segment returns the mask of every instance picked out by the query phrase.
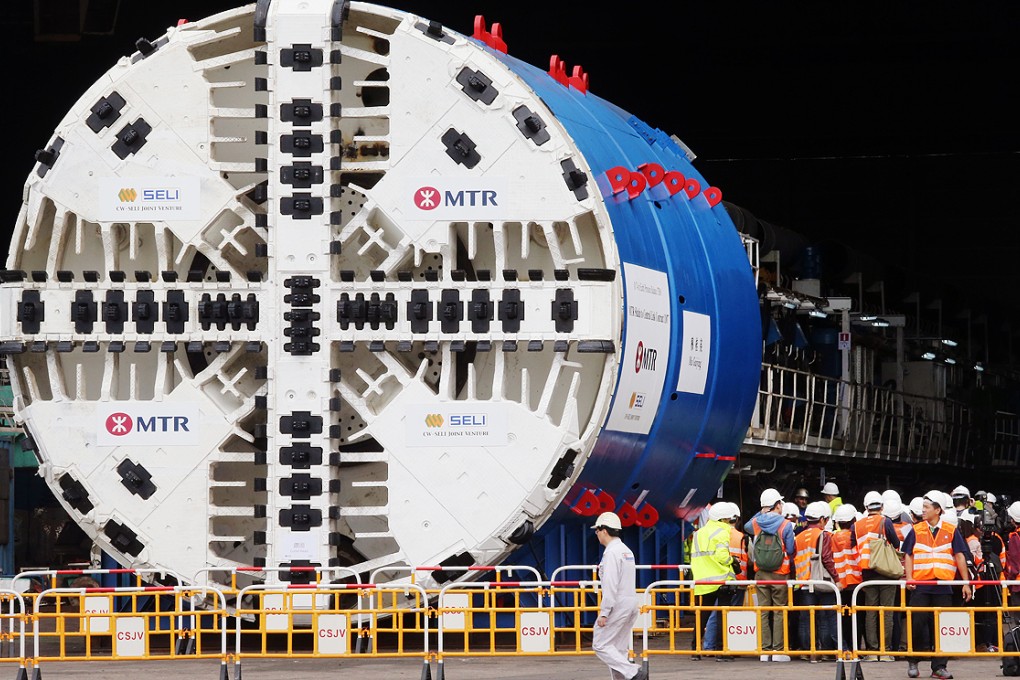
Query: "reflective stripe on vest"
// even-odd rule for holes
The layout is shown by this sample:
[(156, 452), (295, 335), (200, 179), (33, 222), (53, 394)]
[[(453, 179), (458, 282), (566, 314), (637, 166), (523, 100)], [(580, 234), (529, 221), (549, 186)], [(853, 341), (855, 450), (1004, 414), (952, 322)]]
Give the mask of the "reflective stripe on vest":
[(816, 552), (816, 546), (821, 533), (821, 529), (815, 527), (805, 529), (795, 537), (795, 543), (797, 551), (795, 557), (795, 576), (796, 580), (810, 580), (811, 558)]
[(709, 535), (705, 546), (705, 550), (700, 550), (699, 539), (702, 534), (700, 530), (695, 533), (691, 556), (692, 560), (701, 557), (711, 557), (715, 552), (714, 548), (710, 550), (708, 549), (712, 544), (713, 540), (721, 533), (725, 531), (725, 528), (719, 527)]
[(937, 534), (933, 538), (931, 529), (927, 522), (923, 521), (914, 525), (916, 540), (913, 552), (913, 573), (910, 577), (914, 580), (953, 580), (958, 572), (952, 545), (956, 528), (940, 521)]
[[(782, 575), (789, 575), (791, 568), (789, 556), (786, 552), (784, 534), (785, 527), (791, 523), (784, 518), (778, 528), (776, 534), (779, 538), (780, 542), (783, 547), (784, 555), (783, 561), (779, 568), (774, 573)], [(752, 525), (755, 537), (761, 533), (761, 529), (756, 519), (752, 519)]]
[(851, 531), (847, 529), (834, 532), (832, 536), (833, 554), (837, 573), (841, 587), (862, 583), (861, 573), (858, 567), (857, 550), (851, 543)]
[(866, 516), (855, 523), (854, 530), (859, 558), (859, 567), (862, 571), (870, 568), (870, 540), (885, 536), (884, 523), (886, 518), (880, 514)]

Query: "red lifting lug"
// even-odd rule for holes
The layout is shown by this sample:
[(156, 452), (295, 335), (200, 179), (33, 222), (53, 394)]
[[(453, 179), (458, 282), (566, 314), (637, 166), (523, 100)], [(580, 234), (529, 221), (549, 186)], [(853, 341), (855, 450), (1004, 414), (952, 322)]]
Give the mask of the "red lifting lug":
[(491, 42), (487, 43), (494, 49), (502, 53), (506, 54), (508, 50), (507, 45), (503, 38), (502, 25), (498, 22), (493, 22), (492, 29), (490, 36)]
[(665, 173), (663, 182), (671, 197), (681, 191), (686, 184), (686, 177), (681, 173), (677, 171), (670, 171)]
[(588, 86), (588, 74), (584, 72), (583, 68), (579, 65), (574, 65), (573, 72), (571, 77), (569, 80), (570, 85), (582, 93), (587, 94)]
[(550, 58), (550, 68), (548, 72), (551, 77), (562, 85), (566, 86), (568, 85), (568, 81), (566, 73), (566, 64), (559, 56), (554, 54)]
[(638, 526), (644, 528), (648, 528), (654, 526), (658, 521), (659, 515), (656, 509), (649, 503), (644, 503), (637, 512), (637, 517), (635, 521)]
[(593, 516), (600, 512), (600, 505), (598, 497), (589, 489), (585, 489), (579, 497), (571, 507), (571, 510), (575, 513), (582, 516)]
[(630, 179), (627, 185), (628, 197), (632, 200), (641, 194), (647, 187), (647, 181), (642, 173), (638, 172), (630, 172)]
[(645, 176), (649, 188), (655, 187), (663, 181), (665, 174), (664, 170), (661, 165), (654, 163), (646, 163), (638, 166), (638, 170)]
[(474, 28), (472, 36), (475, 39), (483, 42), (487, 42), (485, 37), (488, 33), (486, 25), (486, 21), (483, 15), (476, 15), (474, 19)]
[(600, 512), (609, 512), (614, 510), (615, 506), (615, 498), (608, 492), (603, 490), (598, 492), (597, 496), (599, 500), (600, 508)]
[(637, 513), (632, 505), (628, 502), (623, 502), (617, 509), (617, 514), (620, 518), (622, 527), (630, 527), (638, 520)]
[(628, 188), (631, 172), (626, 168), (622, 166), (617, 166), (606, 171), (606, 176), (612, 189), (612, 194), (617, 194)]
[(716, 187), (709, 187), (704, 191), (704, 195), (710, 207), (716, 207), (722, 200), (722, 193), (720, 189)]
[(691, 199), (695, 198), (701, 191), (701, 186), (699, 180), (692, 178), (688, 178), (684, 189), (688, 197)]
[(180, 27), (189, 23), (189, 20), (185, 19), (181, 18), (183, 19), (179, 19), (177, 23), (177, 27)]

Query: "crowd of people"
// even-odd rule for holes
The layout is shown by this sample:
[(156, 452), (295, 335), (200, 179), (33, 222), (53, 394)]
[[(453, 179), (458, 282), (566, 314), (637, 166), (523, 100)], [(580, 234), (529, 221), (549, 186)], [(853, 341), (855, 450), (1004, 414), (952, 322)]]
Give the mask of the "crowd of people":
[[(841, 626), (844, 649), (852, 647), (851, 619), (833, 609), (785, 610), (792, 591), (796, 607), (835, 605), (837, 588), (844, 605), (852, 603), (857, 588), (856, 604), (865, 608), (859, 628), (864, 661), (895, 662), (895, 652), (907, 650), (905, 612), (896, 610), (903, 589), (889, 580), (906, 580), (907, 604), (911, 609), (912, 651), (934, 651), (935, 623), (933, 610), (966, 605), (980, 592), (982, 605), (996, 605), (1002, 589), (974, 584), (951, 584), (942, 582), (1016, 579), (1020, 573), (1020, 501), (1010, 504), (999, 518), (994, 494), (970, 491), (961, 485), (948, 494), (934, 489), (905, 503), (895, 490), (867, 492), (859, 509), (842, 501), (838, 486), (830, 481), (819, 491), (822, 498), (813, 502), (806, 488), (797, 490), (791, 503), (772, 487), (761, 492), (759, 510), (741, 526), (742, 510), (734, 503), (721, 501), (709, 506), (693, 536), (689, 554), (696, 601), (704, 608), (743, 604), (748, 589), (722, 585), (733, 580), (766, 581), (753, 588), (757, 606), (763, 607), (760, 617), (762, 661), (790, 662), (789, 649), (814, 651), (809, 660), (819, 662), (818, 652), (837, 649), (837, 626)], [(996, 612), (975, 613), (978, 650), (996, 652), (999, 638)], [(702, 615), (702, 650), (722, 650), (718, 610)], [(945, 657), (930, 658), (931, 678), (952, 678)], [(833, 588), (808, 585), (789, 587), (786, 580), (832, 582)], [(919, 678), (918, 656), (907, 657), (908, 677)], [(797, 639), (784, 644), (784, 629)]]

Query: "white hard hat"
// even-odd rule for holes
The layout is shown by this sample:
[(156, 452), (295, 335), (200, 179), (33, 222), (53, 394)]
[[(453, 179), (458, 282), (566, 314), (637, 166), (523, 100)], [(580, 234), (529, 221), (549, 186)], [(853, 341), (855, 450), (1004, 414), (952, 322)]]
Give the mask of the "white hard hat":
[(849, 522), (855, 520), (855, 508), (849, 504), (843, 504), (836, 508), (832, 517), (833, 521), (838, 522)]
[(860, 520), (864, 517), (863, 513), (859, 512), (856, 512), (855, 515), (855, 520), (859, 521)]
[(968, 488), (962, 485), (955, 487), (950, 494), (952, 498), (970, 498), (970, 493)]
[(923, 507), (923, 498), (919, 496), (912, 499), (909, 505), (909, 509), (912, 514), (918, 517), (922, 517)]
[(1011, 519), (1015, 522), (1020, 523), (1020, 501), (1016, 501), (1007, 508), (1007, 513)]
[(968, 510), (958, 515), (958, 519), (968, 521), (972, 523), (975, 521), (975, 514)]
[(897, 491), (889, 489), (882, 492), (882, 497), (885, 504), (887, 504), (893, 501), (902, 505), (902, 501), (901, 497)]
[(591, 528), (595, 529), (600, 527), (604, 527), (619, 530), (622, 528), (621, 521), (618, 515), (613, 512), (604, 512), (600, 514), (595, 523)]
[(821, 494), (838, 496), (840, 492), (838, 487), (835, 483), (829, 482), (823, 486), (821, 490)]
[(994, 494), (990, 492), (986, 494), (986, 502), (990, 504), (993, 504), (997, 502), (997, 498)]
[(952, 526), (957, 526), (959, 522), (959, 517), (953, 512), (949, 512), (942, 515), (942, 520), (951, 525)]
[(724, 518), (729, 519), (740, 519), (741, 511), (739, 507), (736, 503), (728, 502), (724, 505), (726, 505), (728, 511), (728, 515)]
[(800, 517), (800, 509), (795, 503), (785, 502), (782, 507), (782, 513), (784, 517), (788, 517), (793, 516)]
[(709, 509), (708, 514), (709, 520), (717, 521), (731, 517), (727, 503), (723, 501), (719, 501), (719, 502), (712, 504)]
[[(931, 490), (924, 495), (923, 500), (927, 500), (932, 503), (937, 505), (944, 510), (946, 509), (946, 497), (943, 492), (936, 490)], [(951, 499), (948, 507), (952, 507)]]
[(869, 491), (864, 498), (864, 506), (866, 510), (877, 509), (883, 505), (883, 497), (878, 491)]
[(768, 507), (769, 508), (773, 507), (776, 503), (783, 500), (783, 496), (774, 488), (769, 488), (762, 492), (760, 499), (760, 507), (764, 508)]
[(898, 500), (887, 500), (883, 507), (882, 514), (886, 517), (895, 521), (898, 521), (901, 517), (903, 510), (902, 503)]
[(830, 515), (828, 502), (820, 501), (815, 501), (808, 505), (805, 511), (805, 517), (809, 520), (816, 520), (829, 517)]

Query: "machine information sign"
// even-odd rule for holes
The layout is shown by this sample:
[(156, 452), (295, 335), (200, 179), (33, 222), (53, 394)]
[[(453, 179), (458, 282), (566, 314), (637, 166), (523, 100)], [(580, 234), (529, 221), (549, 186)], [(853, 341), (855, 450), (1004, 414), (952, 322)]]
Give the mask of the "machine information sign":
[(726, 648), (732, 651), (753, 651), (758, 649), (758, 633), (759, 617), (756, 611), (731, 611), (725, 613), (725, 622), (724, 633), (726, 637)]
[(851, 334), (848, 332), (840, 332), (838, 335), (838, 351), (847, 351), (851, 349)]
[(668, 280), (666, 273), (624, 262), (623, 267), (626, 295), (626, 341), (621, 360), (620, 376), (613, 407), (607, 422), (607, 429), (640, 434), (649, 433), (657, 413), (670, 355), (671, 310)]
[(681, 362), (677, 387), (677, 391), (696, 394), (704, 394), (710, 365), (711, 345), (711, 318), (706, 315), (694, 312), (684, 311), (682, 324), (683, 336), (681, 351)]

